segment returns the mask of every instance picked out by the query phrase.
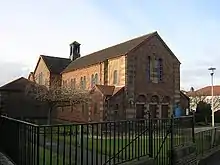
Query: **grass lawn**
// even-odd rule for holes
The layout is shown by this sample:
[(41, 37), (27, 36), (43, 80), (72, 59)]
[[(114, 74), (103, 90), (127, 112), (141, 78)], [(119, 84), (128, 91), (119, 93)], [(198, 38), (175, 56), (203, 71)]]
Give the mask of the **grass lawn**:
[[(42, 147), (40, 147), (39, 150), (39, 164), (42, 165), (51, 165), (49, 164), (54, 165), (70, 165), (69, 163), (69, 161), (68, 156), (65, 156), (65, 160), (63, 160), (63, 156), (61, 154), (57, 155), (57, 153), (53, 152), (49, 151), (51, 150), (45, 149)], [(75, 165), (73, 164), (75, 163), (71, 163), (71, 165)], [(71, 161), (73, 162), (73, 160)]]
[[(112, 138), (108, 137), (108, 138), (103, 137), (102, 140), (98, 137), (91, 138), (91, 137), (84, 136), (83, 143), (81, 144), (85, 150), (93, 151), (94, 157), (98, 154), (108, 155), (108, 157), (112, 157), (116, 155), (115, 157), (117, 161), (128, 160), (135, 159), (141, 156), (145, 156), (149, 154), (149, 148), (150, 144), (149, 137), (147, 136), (142, 136), (138, 139), (134, 140), (136, 141), (130, 142), (136, 137), (134, 136), (129, 138), (127, 137), (118, 137)], [(169, 164), (169, 151), (171, 147), (170, 138), (170, 134), (164, 141), (164, 137), (154, 137), (152, 141), (153, 145), (153, 157), (155, 158), (157, 157), (158, 164)], [(76, 136), (66, 136), (64, 137), (63, 135), (58, 137), (53, 135), (52, 139), (54, 143), (55, 142), (63, 143), (67, 144), (77, 146), (76, 140)], [(173, 139), (175, 144), (179, 144), (180, 140), (184, 140), (177, 136)], [(50, 137), (47, 138), (50, 139)]]

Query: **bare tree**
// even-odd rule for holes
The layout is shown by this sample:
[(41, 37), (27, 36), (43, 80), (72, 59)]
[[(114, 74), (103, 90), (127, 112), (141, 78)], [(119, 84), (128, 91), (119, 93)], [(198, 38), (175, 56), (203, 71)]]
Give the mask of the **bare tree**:
[(26, 94), (35, 99), (39, 101), (45, 102), (48, 106), (49, 107), (48, 116), (48, 124), (50, 124), (51, 120), (51, 112), (59, 107), (71, 106), (75, 106), (81, 104), (86, 103), (90, 100), (90, 96), (88, 91), (79, 89), (80, 88), (74, 88), (70, 86), (61, 86), (59, 82), (55, 82), (53, 86), (48, 87), (34, 83), (30, 83), (27, 87), (26, 85)]

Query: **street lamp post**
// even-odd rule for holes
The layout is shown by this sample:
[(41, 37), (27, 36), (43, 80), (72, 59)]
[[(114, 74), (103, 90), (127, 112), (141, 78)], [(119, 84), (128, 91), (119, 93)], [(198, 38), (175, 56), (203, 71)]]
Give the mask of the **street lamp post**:
[(211, 71), (210, 76), (211, 74), (211, 93), (212, 97), (211, 100), (212, 114), (212, 127), (216, 126), (215, 125), (214, 118), (214, 102), (213, 98), (214, 100), (213, 96), (214, 94), (213, 81), (214, 71), (217, 69), (212, 67), (211, 68), (207, 69)]

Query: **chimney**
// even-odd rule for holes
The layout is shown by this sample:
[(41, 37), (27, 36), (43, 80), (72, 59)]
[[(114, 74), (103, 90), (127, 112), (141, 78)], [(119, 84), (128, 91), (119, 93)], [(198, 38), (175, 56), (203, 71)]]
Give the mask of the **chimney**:
[(78, 58), (80, 57), (80, 44), (78, 42), (74, 41), (74, 42), (70, 44), (70, 57), (68, 57), (72, 60), (70, 61), (73, 61)]
[(194, 92), (194, 88), (192, 86), (190, 89), (190, 92)]

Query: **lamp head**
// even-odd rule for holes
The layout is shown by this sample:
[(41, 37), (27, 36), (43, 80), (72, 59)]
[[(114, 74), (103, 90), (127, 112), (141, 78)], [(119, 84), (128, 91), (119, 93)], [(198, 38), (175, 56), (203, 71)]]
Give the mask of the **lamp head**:
[(213, 71), (217, 69), (213, 67), (212, 67), (207, 70), (209, 70), (213, 72)]

